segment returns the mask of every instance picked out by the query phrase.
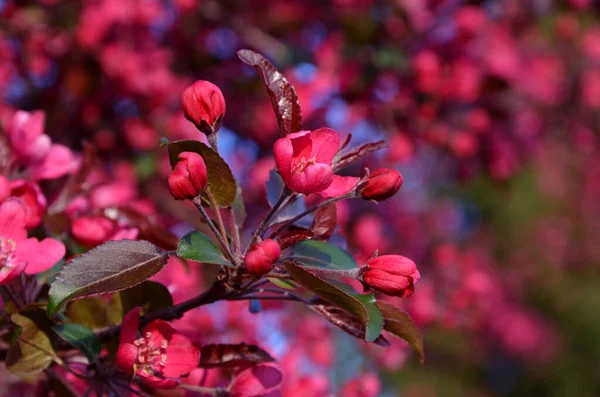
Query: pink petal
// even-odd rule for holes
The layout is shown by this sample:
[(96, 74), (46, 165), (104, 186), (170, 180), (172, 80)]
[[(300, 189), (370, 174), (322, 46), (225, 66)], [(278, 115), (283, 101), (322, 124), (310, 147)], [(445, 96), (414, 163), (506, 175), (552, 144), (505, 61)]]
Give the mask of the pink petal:
[(133, 343), (137, 338), (140, 320), (140, 315), (141, 307), (136, 307), (124, 316), (121, 326), (120, 335), (120, 343)]
[(166, 365), (163, 370), (163, 375), (167, 377), (179, 378), (197, 368), (200, 360), (200, 351), (194, 346), (181, 334), (175, 334), (168, 346), (166, 351), (167, 357)]
[(338, 134), (335, 130), (328, 128), (321, 128), (312, 132), (310, 136), (312, 143), (312, 149), (311, 158), (314, 157), (318, 163), (322, 163), (331, 165), (333, 159), (339, 150), (340, 144), (340, 139)]
[(164, 341), (170, 342), (172, 338), (177, 332), (169, 323), (163, 320), (154, 320), (145, 327), (142, 333), (145, 338), (147, 333), (150, 333), (152, 342), (155, 346), (159, 346)]
[(318, 163), (309, 166), (303, 171), (291, 177), (286, 183), (290, 189), (298, 193), (306, 194), (306, 195), (319, 192), (327, 188), (331, 184), (333, 172), (330, 166), (325, 164)]
[(65, 247), (60, 241), (51, 238), (47, 238), (39, 242), (34, 238), (30, 238), (26, 240), (19, 241), (16, 246), (16, 252), (15, 254), (18, 261), (26, 262), (27, 266), (24, 273), (31, 275), (40, 273), (47, 270), (56, 264), (59, 260), (63, 258), (66, 252)]
[(75, 171), (79, 164), (79, 162), (71, 150), (66, 146), (58, 144), (53, 144), (42, 162), (31, 167), (33, 177), (37, 179), (54, 179)]
[(313, 143), (310, 134), (304, 134), (290, 140), (292, 144), (293, 150), (293, 156), (292, 154), (293, 159), (300, 160), (303, 158), (307, 160), (311, 158)]
[(293, 148), (291, 140), (286, 138), (280, 138), (275, 142), (273, 150), (274, 154), (275, 162), (279, 173), (284, 180), (290, 179), (292, 162), (293, 152)]
[(338, 197), (347, 193), (351, 191), (357, 184), (361, 179), (357, 177), (344, 177), (336, 175), (332, 175), (332, 181), (328, 188), (318, 193), (320, 196), (327, 198), (334, 197)]
[(21, 199), (15, 198), (9, 198), (0, 205), (0, 238), (17, 240), (16, 241), (24, 239), (28, 236), (25, 228), (27, 216), (27, 208)]
[(7, 199), (11, 194), (11, 190), (9, 186), (9, 182), (8, 182), (7, 178), (2, 175), (0, 175), (0, 203)]
[(8, 285), (22, 273), (26, 265), (26, 262), (17, 262), (15, 267), (7, 271), (8, 268), (4, 267), (0, 267), (0, 285)]

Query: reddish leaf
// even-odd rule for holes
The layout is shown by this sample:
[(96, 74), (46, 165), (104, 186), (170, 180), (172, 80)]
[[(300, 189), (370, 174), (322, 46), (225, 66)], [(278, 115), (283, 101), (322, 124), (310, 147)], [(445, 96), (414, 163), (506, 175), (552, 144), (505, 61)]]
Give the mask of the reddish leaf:
[(373, 142), (364, 144), (342, 155), (339, 159), (335, 160), (332, 167), (335, 172), (346, 167), (360, 160), (364, 157), (374, 152), (387, 147), (387, 143), (382, 140), (381, 141)]
[(337, 213), (335, 204), (332, 204), (321, 208), (315, 212), (314, 219), (311, 227), (311, 231), (315, 234), (314, 238), (320, 240), (328, 240), (332, 236), (335, 231), (337, 224)]
[(292, 246), (302, 241), (307, 240), (313, 237), (314, 233), (311, 231), (305, 229), (301, 229), (297, 229), (289, 230), (281, 234), (281, 236), (277, 240), (282, 250)]
[(266, 59), (262, 55), (250, 50), (244, 49), (237, 52), (239, 58), (245, 63), (255, 67), (264, 84), (271, 101), (277, 120), (281, 136), (285, 136), (290, 133), (302, 130), (302, 124), (301, 107), (295, 89), (281, 73)]
[(158, 225), (150, 219), (147, 215), (142, 213), (135, 209), (126, 207), (122, 207), (120, 208), (108, 208), (103, 211), (103, 215), (111, 219), (117, 220), (122, 223), (135, 227), (139, 230), (140, 234), (139, 238), (145, 240), (149, 241), (166, 250), (172, 250), (176, 249), (179, 242), (177, 236), (166, 228)]
[(225, 367), (236, 367), (252, 365), (267, 362), (271, 362), (276, 361), (266, 352), (257, 346), (242, 343), (240, 344), (214, 344), (204, 345), (201, 349), (201, 358), (199, 366), (204, 368)]
[[(343, 310), (324, 301), (320, 303), (310, 306), (313, 310), (320, 314), (331, 323), (351, 335), (364, 341), (366, 334), (365, 326), (355, 317)], [(390, 344), (388, 340), (382, 335), (381, 335), (372, 342), (381, 346), (389, 346)]]
[(422, 335), (412, 319), (407, 313), (388, 303), (378, 301), (376, 304), (384, 317), (384, 329), (398, 337), (403, 339), (411, 345), (418, 355), (421, 363), (424, 363), (424, 349)]

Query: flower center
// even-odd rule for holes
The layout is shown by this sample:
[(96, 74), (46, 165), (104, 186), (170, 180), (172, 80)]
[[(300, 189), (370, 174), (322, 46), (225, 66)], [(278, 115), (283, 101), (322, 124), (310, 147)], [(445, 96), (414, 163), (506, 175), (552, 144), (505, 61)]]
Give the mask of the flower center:
[(153, 375), (155, 371), (161, 372), (162, 368), (166, 365), (167, 357), (166, 351), (168, 344), (167, 340), (162, 340), (159, 346), (155, 346), (152, 340), (152, 334), (148, 331), (143, 337), (136, 340), (132, 343), (138, 348), (138, 355), (136, 362), (138, 369), (150, 375)]
[(0, 238), (0, 274), (7, 273), (11, 271), (16, 265), (16, 259), (15, 255), (16, 247), (16, 243), (13, 239), (8, 239)]
[(297, 175), (304, 171), (307, 167), (316, 163), (316, 158), (314, 157), (308, 160), (304, 157), (300, 158), (302, 159), (295, 159), (293, 163), (291, 168), (291, 172), (293, 175)]

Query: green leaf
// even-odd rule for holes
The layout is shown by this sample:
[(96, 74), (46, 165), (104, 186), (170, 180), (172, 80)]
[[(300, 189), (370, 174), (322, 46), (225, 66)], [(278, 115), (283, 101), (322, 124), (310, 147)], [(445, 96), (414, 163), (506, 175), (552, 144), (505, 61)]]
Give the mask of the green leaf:
[(177, 254), (179, 257), (204, 263), (228, 266), (229, 268), (234, 266), (225, 258), (220, 250), (207, 235), (197, 231), (193, 231), (185, 235), (180, 242), (177, 250)]
[(354, 259), (349, 253), (334, 245), (323, 242), (310, 240), (304, 241), (294, 246), (294, 250), (290, 258), (308, 267), (313, 267), (340, 270), (350, 270), (355, 269), (359, 266)]
[[(178, 155), (182, 152), (195, 152), (202, 156), (206, 165), (208, 173), (208, 184), (218, 206), (225, 207), (231, 206), (236, 197), (237, 187), (235, 179), (227, 163), (212, 149), (203, 143), (195, 140), (185, 140), (168, 143), (168, 151), (171, 164), (173, 168), (178, 160)], [(203, 199), (207, 202), (208, 198), (203, 195)]]
[(66, 311), (66, 315), (71, 323), (75, 323), (91, 329), (96, 329), (105, 327), (107, 324), (107, 318), (108, 302), (104, 299), (100, 297), (89, 297), (73, 301), (68, 304)]
[(233, 210), (236, 223), (241, 229), (244, 224), (247, 215), (245, 206), (241, 187), (238, 184), (237, 189), (236, 197), (232, 205)]
[(383, 330), (384, 323), (383, 316), (377, 307), (374, 294), (358, 294), (348, 285), (330, 282), (322, 279), (310, 272), (310, 269), (305, 268), (290, 261), (285, 261), (284, 265), (292, 277), (302, 285), (326, 301), (341, 308), (359, 319), (366, 328), (365, 339), (368, 342), (374, 342)]
[(159, 271), (166, 263), (168, 258), (166, 254), (147, 241), (139, 241), (124, 240), (120, 241), (109, 241), (75, 258), (61, 269), (51, 284), (47, 312), (49, 317), (55, 316), (59, 309), (68, 301), (76, 298), (112, 292), (132, 287), (144, 281)]
[(100, 342), (94, 333), (89, 329), (78, 324), (63, 324), (54, 326), (53, 329), (61, 338), (80, 351), (87, 357), (90, 363), (94, 362), (100, 354), (101, 350), (101, 346)]
[(277, 278), (267, 278), (271, 283), (281, 288), (286, 289), (290, 289), (292, 290), (298, 288), (298, 285), (294, 282), (290, 280)]
[(108, 307), (108, 319), (111, 324), (116, 325), (120, 325), (124, 316), (135, 307), (141, 307), (141, 314), (144, 315), (173, 305), (173, 301), (170, 293), (167, 287), (157, 282), (151, 281), (144, 281), (144, 282), (132, 288), (116, 292), (112, 295)]
[(383, 315), (385, 319), (384, 329), (396, 336), (404, 340), (410, 344), (416, 352), (422, 364), (424, 361), (424, 349), (422, 335), (412, 319), (408, 314), (392, 305), (391, 304), (379, 301), (376, 304)]
[(62, 362), (56, 354), (52, 346), (51, 341), (48, 335), (39, 329), (35, 322), (27, 317), (18, 313), (11, 314), (11, 321), (18, 326), (14, 339), (8, 351), (6, 359), (6, 366), (9, 371), (15, 375), (20, 376), (29, 376), (37, 374), (46, 369), (53, 361)]

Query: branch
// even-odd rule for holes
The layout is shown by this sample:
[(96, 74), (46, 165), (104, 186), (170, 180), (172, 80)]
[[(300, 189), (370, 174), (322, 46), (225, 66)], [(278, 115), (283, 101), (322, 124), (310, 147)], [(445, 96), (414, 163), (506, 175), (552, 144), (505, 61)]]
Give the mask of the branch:
[(229, 245), (224, 241), (222, 236), (202, 206), (201, 199), (198, 195), (193, 201), (194, 204), (201, 214), (215, 236), (218, 242), (222, 249), (224, 254), (230, 262), (234, 265), (238, 264), (230, 249)]
[(288, 198), (292, 193), (287, 187), (284, 187), (280, 196), (277, 201), (263, 219), (260, 224), (256, 231), (255, 231), (245, 252), (246, 253), (250, 248), (255, 243), (259, 236), (262, 236), (270, 221), (280, 207)]

